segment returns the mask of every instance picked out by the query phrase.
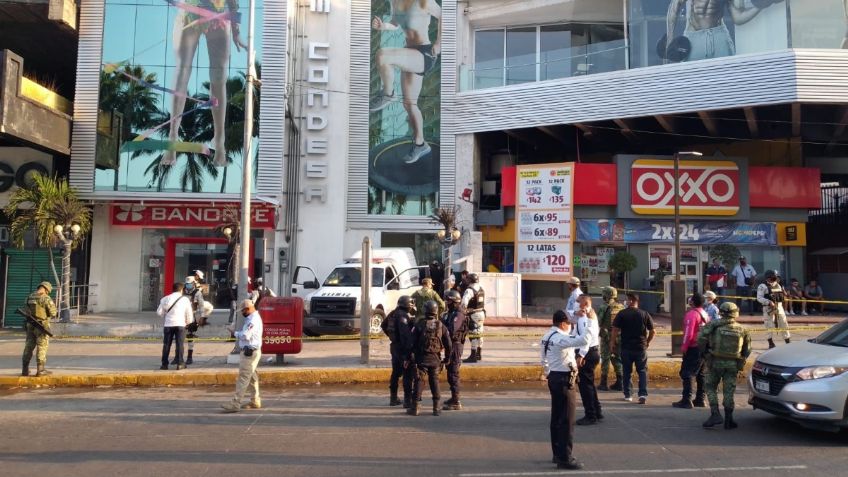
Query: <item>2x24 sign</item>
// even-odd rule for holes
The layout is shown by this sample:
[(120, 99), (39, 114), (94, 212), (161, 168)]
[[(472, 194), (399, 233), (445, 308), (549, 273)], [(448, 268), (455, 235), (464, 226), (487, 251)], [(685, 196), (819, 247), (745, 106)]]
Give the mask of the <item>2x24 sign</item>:
[[(731, 161), (680, 161), (679, 172), (679, 206), (681, 215), (721, 216), (732, 216), (738, 214), (740, 207), (740, 173), (738, 165)], [(675, 182), (673, 162), (665, 160), (640, 159), (633, 162), (631, 170), (631, 207), (634, 213), (642, 215), (673, 215), (675, 207)]]

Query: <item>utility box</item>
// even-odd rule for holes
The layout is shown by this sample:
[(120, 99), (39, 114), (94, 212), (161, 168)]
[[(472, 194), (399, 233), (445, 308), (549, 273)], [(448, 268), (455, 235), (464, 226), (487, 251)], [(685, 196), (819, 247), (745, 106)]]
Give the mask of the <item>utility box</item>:
[(263, 320), (263, 331), (262, 354), (278, 354), (278, 362), (281, 361), (281, 356), (287, 354), (298, 354), (302, 349), (303, 317), (304, 301), (299, 297), (263, 297), (259, 303), (258, 310)]

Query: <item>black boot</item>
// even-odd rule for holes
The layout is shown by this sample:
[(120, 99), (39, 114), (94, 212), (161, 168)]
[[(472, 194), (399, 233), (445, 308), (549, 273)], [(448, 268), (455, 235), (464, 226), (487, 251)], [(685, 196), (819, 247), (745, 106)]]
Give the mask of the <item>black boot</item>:
[(409, 396), (405, 395), (404, 394), (403, 404), (403, 408), (405, 409), (409, 409), (411, 405), (411, 400)]
[(739, 426), (737, 424), (733, 419), (733, 409), (725, 407), (724, 428), (727, 429), (735, 429)]
[(397, 393), (398, 392), (392, 392), (390, 396), (390, 400), (389, 405), (392, 406), (398, 406), (398, 405), (402, 404), (402, 401), (398, 398)]
[(187, 354), (187, 358), (185, 362), (186, 365), (190, 365), (193, 364), (193, 350), (188, 350)]
[(471, 355), (462, 362), (465, 363), (476, 363), (478, 360), (477, 356), (477, 351), (472, 349)]
[(24, 364), (23, 363), (21, 376), (29, 376), (30, 372), (29, 371), (29, 366), (28, 364)]
[(599, 385), (597, 388), (598, 391), (609, 391), (609, 388), (606, 374), (605, 374), (601, 376), (601, 377)]
[(51, 374), (53, 373), (45, 369), (45, 365), (43, 364), (38, 364), (37, 366), (37, 370), (36, 377), (46, 376)]
[(701, 408), (706, 407), (706, 402), (704, 396), (697, 396), (695, 400), (692, 403), (694, 407), (698, 407)]
[(775, 344), (773, 340), (774, 339), (770, 339), (772, 338), (768, 339), (769, 349), (775, 348), (776, 345)]
[(616, 377), (616, 381), (609, 387), (609, 390), (614, 391), (623, 391), (623, 385), (622, 387), (621, 377), (617, 375)]
[(433, 405), (432, 412), (433, 416), (440, 416), (441, 414), (441, 404), (439, 399), (433, 399)]
[(173, 360), (169, 363), (172, 365), (178, 365), (178, 358), (175, 356)]
[(786, 338), (785, 341), (786, 344), (789, 344), (791, 342), (790, 338)]
[(417, 400), (416, 399), (412, 399), (412, 400), (409, 407), (406, 412), (408, 415), (417, 416), (419, 415), (419, 404)]
[(693, 403), (690, 399), (684, 398), (683, 398), (679, 401), (671, 403), (674, 408), (688, 409), (692, 409), (694, 406), (693, 407)]
[(724, 421), (720, 412), (717, 404), (710, 406), (711, 410), (711, 416), (701, 425), (705, 428), (711, 428), (716, 425), (720, 424)]
[(443, 404), (442, 410), (462, 410), (459, 393), (452, 393), (452, 397)]
[(481, 361), (482, 359), (481, 353), (482, 349), (482, 346), (481, 346), (477, 348), (476, 353), (476, 359), (477, 361)]

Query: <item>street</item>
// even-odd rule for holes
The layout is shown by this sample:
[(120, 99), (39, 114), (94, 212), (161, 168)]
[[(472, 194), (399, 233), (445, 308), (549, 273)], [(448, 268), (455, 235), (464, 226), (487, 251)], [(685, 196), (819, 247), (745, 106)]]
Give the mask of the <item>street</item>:
[(736, 395), (738, 431), (705, 430), (699, 425), (707, 416), (706, 409), (680, 410), (669, 407), (679, 396), (679, 388), (652, 389), (648, 406), (622, 402), (620, 393), (601, 393), (606, 419), (600, 426), (576, 427), (574, 455), (587, 465), (583, 471), (557, 471), (552, 464), (548, 435), (549, 394), (542, 383), (468, 385), (462, 395), (465, 409), (432, 416), (426, 390), (420, 417), (406, 416), (400, 407), (388, 407), (385, 386), (326, 386), (310, 385), (263, 389), (263, 409), (221, 415), (219, 406), (231, 396), (231, 387), (185, 388), (140, 388), (3, 390), (0, 396), (0, 452), (5, 476), (44, 475), (82, 476), (103, 475), (203, 475), (368, 476), (459, 476), (668, 474), (673, 475), (839, 475), (848, 465), (848, 433), (832, 434), (806, 430), (746, 406), (743, 386)]

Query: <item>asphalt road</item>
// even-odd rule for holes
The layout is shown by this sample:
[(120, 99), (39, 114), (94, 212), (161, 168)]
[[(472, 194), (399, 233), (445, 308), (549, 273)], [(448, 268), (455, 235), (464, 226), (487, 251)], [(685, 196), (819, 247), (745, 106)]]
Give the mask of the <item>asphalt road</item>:
[[(263, 409), (232, 414), (219, 414), (219, 405), (228, 399), (232, 388), (129, 388), (84, 390), (40, 389), (5, 391), (0, 395), (0, 474), (7, 476), (206, 476), (430, 476), (639, 475), (661, 474), (666, 475), (824, 476), (843, 475), (848, 465), (848, 432), (833, 434), (806, 430), (744, 406), (745, 394), (737, 394), (738, 431), (704, 430), (699, 425), (707, 417), (707, 410), (676, 410), (669, 403), (679, 397), (678, 389), (653, 389), (647, 406), (623, 402), (619, 393), (602, 393), (606, 419), (602, 425), (576, 428), (575, 456), (586, 463), (584, 471), (557, 471), (550, 462), (547, 389), (540, 384), (470, 386), (462, 396), (466, 409), (435, 417), (426, 412), (417, 418), (404, 415), (402, 409), (388, 407), (385, 388), (364, 386), (332, 387), (311, 385), (263, 390)], [(425, 394), (423, 410), (430, 409), (429, 396)]]

